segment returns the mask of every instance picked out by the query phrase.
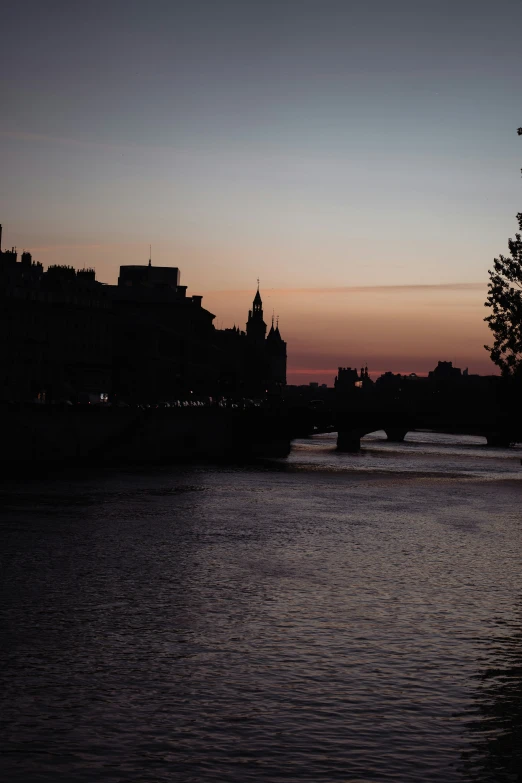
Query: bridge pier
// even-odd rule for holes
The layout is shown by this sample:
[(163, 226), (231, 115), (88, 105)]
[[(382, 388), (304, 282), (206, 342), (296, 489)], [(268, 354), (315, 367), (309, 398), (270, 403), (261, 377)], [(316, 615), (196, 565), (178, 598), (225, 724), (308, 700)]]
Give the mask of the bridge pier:
[(360, 440), (363, 434), (365, 434), (357, 430), (349, 430), (347, 431), (338, 431), (337, 444), (337, 450), (343, 452), (358, 452), (361, 448)]
[(393, 427), (391, 428), (387, 428), (384, 430), (387, 436), (387, 440), (393, 442), (400, 443), (404, 441), (405, 437), (409, 430), (404, 428)]
[(493, 447), (509, 448), (513, 442), (513, 438), (505, 432), (497, 432), (489, 432), (485, 433), (487, 441), (487, 445)]

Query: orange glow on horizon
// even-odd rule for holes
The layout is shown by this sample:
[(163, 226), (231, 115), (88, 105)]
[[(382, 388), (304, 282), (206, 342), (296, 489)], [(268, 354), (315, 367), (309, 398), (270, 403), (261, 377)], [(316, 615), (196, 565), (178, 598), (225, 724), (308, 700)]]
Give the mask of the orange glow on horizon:
[[(280, 318), (281, 334), (288, 344), (288, 383), (300, 385), (312, 381), (332, 385), (338, 366), (368, 366), (372, 379), (387, 371), (406, 375), (414, 372), (420, 376), (425, 375), (436, 366), (439, 360), (450, 360), (456, 366), (480, 374), (496, 374), (496, 369), (483, 346), (489, 341), (489, 330), (483, 320), (487, 312), (484, 306), (486, 285), (471, 283), (465, 284), (361, 287), (330, 289), (261, 289), (265, 320), (269, 324), (273, 310)], [(231, 327), (234, 323), (242, 329), (255, 291), (207, 291), (204, 296), (204, 305), (216, 315), (215, 323), (218, 328)]]

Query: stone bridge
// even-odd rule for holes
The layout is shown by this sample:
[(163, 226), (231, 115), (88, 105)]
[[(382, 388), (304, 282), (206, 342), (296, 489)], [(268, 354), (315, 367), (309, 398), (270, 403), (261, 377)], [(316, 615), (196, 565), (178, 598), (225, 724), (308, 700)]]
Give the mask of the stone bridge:
[(2, 433), (0, 460), (5, 465), (80, 462), (84, 463), (111, 462), (147, 463), (161, 461), (193, 459), (220, 459), (243, 460), (265, 456), (285, 456), (289, 451), (293, 439), (323, 432), (338, 432), (337, 447), (343, 451), (358, 451), (362, 437), (377, 430), (385, 430), (389, 440), (400, 442), (413, 429), (430, 429), (438, 431), (483, 435), (490, 446), (508, 446), (515, 441), (522, 441), (522, 432), (514, 430), (512, 420), (507, 414), (485, 417), (479, 423), (475, 414), (467, 416), (430, 411), (384, 410), (342, 410), (326, 409), (319, 411), (303, 408), (259, 408), (243, 410), (231, 410), (208, 407), (175, 409), (92, 409), (81, 407), (60, 410), (45, 406), (22, 408), (0, 410), (0, 425)]
[(514, 425), (512, 417), (500, 411), (492, 411), (479, 415), (473, 407), (469, 411), (447, 409), (443, 410), (412, 410), (374, 407), (373, 409), (336, 410), (332, 408), (302, 413), (296, 437), (329, 432), (338, 432), (337, 447), (340, 451), (358, 451), (361, 447), (361, 438), (370, 433), (383, 430), (391, 442), (402, 442), (409, 431), (427, 429), (441, 432), (481, 436), (485, 438), (488, 446), (508, 447), (515, 442), (522, 442), (522, 427)]

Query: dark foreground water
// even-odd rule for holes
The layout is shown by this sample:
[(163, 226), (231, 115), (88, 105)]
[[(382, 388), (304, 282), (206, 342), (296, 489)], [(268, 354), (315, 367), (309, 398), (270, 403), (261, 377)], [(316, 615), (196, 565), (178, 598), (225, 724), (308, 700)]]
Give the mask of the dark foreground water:
[(1, 497), (3, 607), (1, 687), (1, 772), (5, 781), (194, 781), (314, 781), (445, 781), (521, 781), (522, 775), (522, 452), (484, 449), (479, 439), (416, 434), (404, 445), (390, 445), (375, 436), (365, 441), (361, 455), (337, 455), (332, 436), (299, 443), (289, 458), (247, 468), (166, 468), (4, 483)]

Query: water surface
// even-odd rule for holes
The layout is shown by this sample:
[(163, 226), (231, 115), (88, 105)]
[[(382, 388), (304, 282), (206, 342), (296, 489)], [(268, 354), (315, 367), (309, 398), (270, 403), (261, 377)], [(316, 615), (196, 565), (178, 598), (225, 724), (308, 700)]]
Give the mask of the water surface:
[(243, 468), (198, 466), (104, 472), (4, 483), (1, 495), (3, 604), (2, 737), (0, 768), (8, 781), (247, 781), (518, 781), (522, 764), (522, 523), (522, 450), (487, 449), (480, 438), (413, 433), (404, 444), (388, 444), (378, 432), (364, 440), (361, 454), (337, 454), (333, 435), (297, 442), (289, 458)]

